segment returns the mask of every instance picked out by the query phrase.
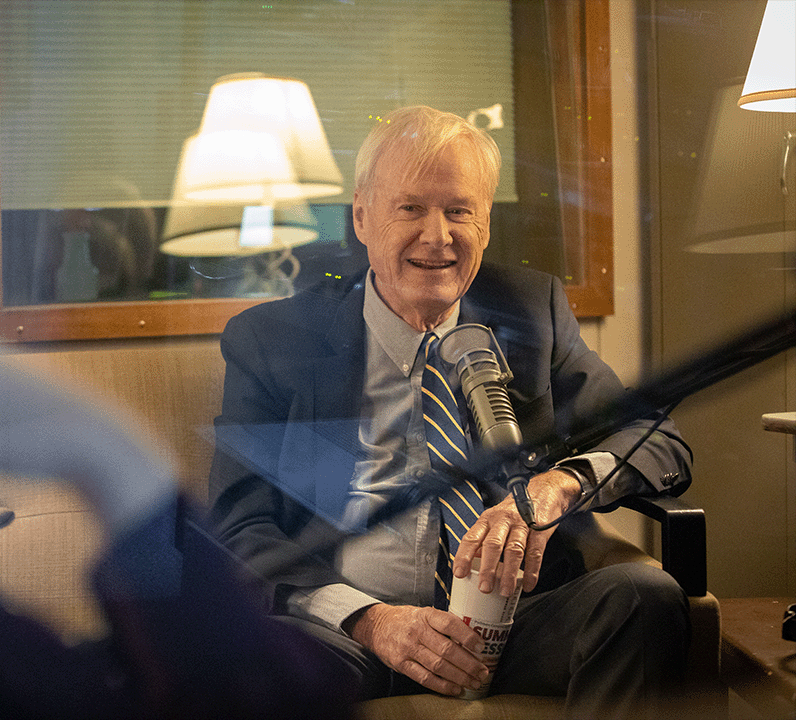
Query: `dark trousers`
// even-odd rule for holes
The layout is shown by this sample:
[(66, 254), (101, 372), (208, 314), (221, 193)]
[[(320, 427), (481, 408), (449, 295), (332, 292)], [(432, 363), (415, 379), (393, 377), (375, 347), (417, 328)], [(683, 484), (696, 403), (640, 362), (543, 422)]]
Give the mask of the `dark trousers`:
[[(688, 602), (681, 588), (666, 572), (640, 563), (627, 563), (589, 572), (554, 589), (522, 597), (515, 615), (514, 624), (491, 687), (491, 694), (566, 695), (567, 715), (572, 718), (661, 717), (664, 706), (675, 698), (682, 677), (690, 635)], [(347, 662), (361, 681), (362, 699), (428, 692), (423, 687), (384, 666), (374, 655), (350, 639), (309, 622), (286, 617), (333, 648)]]

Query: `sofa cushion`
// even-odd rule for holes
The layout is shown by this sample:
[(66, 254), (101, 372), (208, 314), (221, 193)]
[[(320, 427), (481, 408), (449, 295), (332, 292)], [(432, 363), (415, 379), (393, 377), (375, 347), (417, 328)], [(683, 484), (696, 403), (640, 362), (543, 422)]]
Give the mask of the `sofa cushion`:
[(7, 610), (28, 614), (55, 629), (67, 641), (75, 641), (104, 634), (106, 626), (101, 612), (88, 584), (88, 574), (95, 556), (102, 546), (103, 534), (94, 514), (86, 507), (81, 497), (69, 487), (60, 482), (23, 482), (16, 478), (0, 477), (0, 498), (15, 514), (14, 522), (0, 530), (0, 592)]
[(102, 342), (83, 344), (78, 348), (50, 348), (47, 352), (17, 351), (10, 359), (48, 378), (53, 378), (99, 394), (129, 413), (140, 423), (139, 429), (149, 433), (164, 452), (173, 452), (178, 462), (177, 471), (183, 486), (197, 501), (206, 502), (209, 471), (214, 448), (212, 428), (213, 418), (220, 413), (223, 387), (224, 365), (217, 338), (207, 338), (134, 343)]

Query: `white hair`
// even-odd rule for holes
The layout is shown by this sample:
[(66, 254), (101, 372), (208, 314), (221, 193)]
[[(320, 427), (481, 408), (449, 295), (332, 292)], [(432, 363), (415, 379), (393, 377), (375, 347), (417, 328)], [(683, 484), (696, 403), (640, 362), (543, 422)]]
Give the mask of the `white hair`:
[(495, 142), (488, 133), (455, 114), (439, 111), (426, 106), (414, 106), (395, 110), (382, 118), (365, 139), (357, 155), (355, 171), (355, 189), (369, 203), (374, 187), (376, 168), (379, 159), (393, 148), (401, 147), (406, 157), (404, 170), (423, 174), (445, 148), (453, 142), (463, 140), (471, 143), (481, 167), (483, 184), (490, 202), (498, 185), (501, 162), (500, 152)]

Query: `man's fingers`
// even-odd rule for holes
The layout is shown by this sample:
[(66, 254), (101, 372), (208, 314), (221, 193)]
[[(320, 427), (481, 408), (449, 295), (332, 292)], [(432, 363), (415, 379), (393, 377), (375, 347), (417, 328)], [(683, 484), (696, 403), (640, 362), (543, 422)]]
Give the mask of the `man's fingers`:
[(500, 594), (507, 597), (513, 594), (516, 587), (517, 578), (522, 564), (526, 557), (530, 531), (525, 527), (512, 527), (503, 551), (503, 573), (500, 582)]
[(502, 556), (506, 540), (509, 535), (510, 527), (504, 518), (497, 518), (492, 524), (481, 546), (481, 559), (479, 573), (479, 591), (487, 593), (491, 592), (494, 584), (497, 568)]
[(399, 670), (429, 689), (449, 695), (458, 695), (465, 686), (474, 689), (481, 685), (487, 674), (487, 668), (471, 653), (480, 651), (482, 644), (481, 638), (458, 618), (450, 613), (428, 608), (424, 618), (427, 626), (419, 634), (407, 660)]
[(359, 615), (350, 631), (353, 638), (372, 650), (390, 667), (406, 675), (430, 690), (451, 695), (458, 695), (464, 687), (477, 688), (485, 677), (487, 669), (473, 653), (479, 651), (483, 644), (481, 638), (460, 619), (449, 613), (429, 607), (395, 606), (376, 604), (367, 608)]
[(484, 538), (489, 530), (489, 524), (480, 518), (473, 526), (471, 526), (462, 538), (459, 548), (454, 559), (453, 568), (453, 576), (462, 578), (467, 576), (470, 572), (473, 559), (477, 556)]
[(429, 615), (429, 624), (434, 631), (447, 638), (453, 641), (455, 645), (460, 646), (471, 653), (479, 654), (483, 648), (483, 641), (479, 636), (458, 617), (448, 612), (439, 611)]
[(422, 644), (419, 648), (417, 658), (419, 662), (437, 676), (463, 687), (478, 688), (487, 677), (487, 667), (472, 653), (480, 653), (483, 648), (483, 640), (459, 618), (447, 612), (433, 612), (428, 616), (429, 632), (421, 637)]
[(491, 592), (495, 584), (498, 565), (503, 559), (504, 563), (504, 572), (501, 584), (501, 592), (511, 594), (520, 567), (525, 556), (525, 542), (528, 536), (529, 530), (516, 511), (512, 498), (508, 498), (496, 506), (484, 512), (478, 520), (465, 535), (455, 558), (453, 568), (455, 577), (464, 577), (469, 573), (473, 556), (479, 553), (481, 557), (479, 573), (479, 589), (486, 593)]
[(448, 694), (458, 694), (459, 689), (467, 687), (477, 689), (485, 679), (487, 674), (487, 668), (473, 656), (462, 648), (458, 646), (458, 653), (450, 653), (454, 657), (453, 661), (447, 657), (447, 650), (442, 650), (443, 655), (429, 648), (421, 646), (417, 650), (416, 661), (428, 673), (421, 684), (427, 687), (429, 682), (434, 683), (450, 683), (453, 687), (449, 688)]
[(523, 580), (523, 592), (529, 592), (537, 585), (545, 547), (551, 533), (549, 531), (531, 533), (528, 539), (525, 554), (525, 562)]
[(462, 686), (439, 677), (419, 663), (414, 661), (407, 661), (404, 667), (398, 667), (397, 670), (427, 689), (438, 694), (457, 696), (461, 693)]

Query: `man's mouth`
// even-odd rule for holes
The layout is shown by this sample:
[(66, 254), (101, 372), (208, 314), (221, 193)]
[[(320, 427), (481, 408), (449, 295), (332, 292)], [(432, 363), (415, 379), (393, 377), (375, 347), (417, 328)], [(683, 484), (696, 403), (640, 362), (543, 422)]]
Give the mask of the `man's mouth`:
[(409, 259), (408, 262), (419, 269), (432, 270), (436, 270), (445, 269), (456, 264), (456, 260), (435, 260), (413, 259)]

